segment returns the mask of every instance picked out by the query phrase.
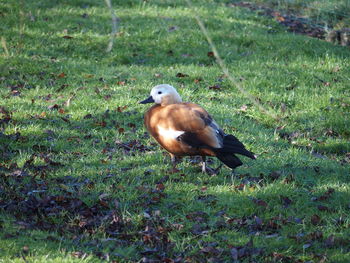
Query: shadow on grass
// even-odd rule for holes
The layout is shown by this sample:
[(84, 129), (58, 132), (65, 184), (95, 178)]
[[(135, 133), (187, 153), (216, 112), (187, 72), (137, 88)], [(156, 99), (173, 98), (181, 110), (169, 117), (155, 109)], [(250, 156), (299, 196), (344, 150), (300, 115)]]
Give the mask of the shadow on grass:
[[(23, 247), (29, 242), (33, 255), (43, 257), (54, 251), (58, 254), (62, 252), (80, 257), (91, 255), (95, 258), (107, 258), (129, 260), (137, 260), (141, 258), (166, 258), (183, 257), (189, 253), (198, 260), (206, 256), (201, 251), (202, 245), (197, 242), (219, 242), (219, 247), (224, 247), (223, 258), (230, 258), (229, 250), (225, 245), (224, 236), (228, 237), (234, 246), (246, 244), (247, 240), (236, 235), (256, 235), (254, 245), (265, 250), (262, 259), (274, 253), (300, 253), (300, 242), (309, 242), (308, 235), (324, 227), (323, 236), (311, 241), (315, 244), (307, 253), (322, 253), (328, 237), (334, 232), (338, 232), (346, 227), (344, 223), (333, 224), (333, 220), (339, 220), (346, 211), (350, 194), (343, 185), (348, 181), (347, 169), (330, 160), (317, 160), (301, 150), (294, 152), (287, 143), (280, 143), (277, 147), (272, 136), (263, 138), (267, 133), (273, 133), (264, 127), (254, 131), (253, 137), (261, 138), (258, 144), (271, 146), (275, 151), (259, 157), (256, 162), (250, 161), (233, 176), (225, 168), (220, 176), (212, 177), (201, 174), (199, 167), (192, 167), (187, 159), (181, 165), (181, 173), (168, 175), (168, 163), (164, 164), (161, 152), (142, 134), (140, 121), (128, 129), (131, 137), (125, 136), (123, 141), (115, 142), (118, 132), (114, 122), (130, 122), (130, 116), (120, 112), (97, 112), (85, 118), (63, 120), (55, 111), (44, 118), (18, 119), (12, 120), (24, 130), (31, 126), (37, 127), (35, 132), (15, 136), (10, 134), (1, 138), (3, 145), (8, 144), (10, 156), (2, 167), (1, 208), (12, 228), (1, 235), (17, 240), (11, 249), (21, 256)], [(173, 234), (192, 241), (185, 251), (180, 243), (173, 244)], [(336, 255), (343, 243), (328, 243), (328, 256)], [(23, 167), (16, 166), (14, 157), (20, 154), (25, 158)], [(265, 239), (271, 235), (289, 240), (282, 245), (277, 245), (275, 239)], [(301, 233), (307, 237), (295, 242), (293, 237)], [(136, 112), (133, 119), (141, 119), (141, 114)], [(328, 189), (336, 189), (331, 193), (325, 195)], [(32, 111), (42, 111), (40, 105)], [(321, 196), (325, 196), (321, 201), (313, 201)], [(41, 248), (45, 239), (47, 249)], [(158, 229), (168, 229), (165, 233)], [(129, 145), (130, 139), (135, 141)], [(59, 245), (59, 251), (54, 249)]]
[[(31, 254), (36, 257), (65, 253), (80, 257), (86, 254), (99, 258), (137, 260), (141, 258), (168, 258), (183, 257), (189, 254), (198, 260), (206, 255), (200, 250), (211, 242), (217, 242), (217, 247), (223, 249), (222, 258), (230, 258), (227, 242), (233, 246), (244, 245), (247, 241), (244, 236), (253, 236), (255, 246), (263, 250), (261, 261), (274, 253), (278, 253), (293, 256), (302, 250), (305, 243), (312, 242), (312, 246), (304, 255), (312, 257), (314, 253), (326, 253), (328, 257), (337, 256), (338, 250), (347, 247), (342, 243), (327, 243), (328, 237), (334, 233), (346, 229), (346, 222), (342, 221), (350, 195), (348, 191), (337, 189), (333, 192), (329, 192), (330, 183), (317, 184), (312, 187), (305, 187), (305, 182), (300, 186), (292, 177), (278, 178), (238, 174), (231, 184), (221, 184), (231, 176), (209, 177), (201, 174), (201, 182), (196, 179), (199, 170), (187, 169), (191, 172), (185, 176), (173, 174), (168, 177), (161, 173), (143, 175), (143, 183), (134, 189), (127, 185), (116, 192), (102, 196), (95, 187), (98, 196), (89, 206), (84, 200), (89, 191), (85, 190), (79, 179), (57, 177), (53, 180), (48, 177), (35, 183), (31, 180), (22, 183), (31, 191), (22, 200), (14, 199), (5, 205), (4, 213), (12, 216), (6, 216), (11, 223), (13, 229), (8, 229), (1, 235), (16, 239), (16, 244), (10, 249), (21, 255), (23, 248), (33, 239), (38, 241), (30, 245)], [(60, 183), (68, 186), (77, 185), (77, 191), (52, 194), (48, 194), (48, 189), (38, 187), (44, 180), (48, 186)], [(180, 244), (174, 245), (173, 237), (178, 235), (188, 241), (186, 250)], [(150, 176), (154, 176), (157, 183), (145, 183)], [(113, 176), (103, 183), (114, 184), (116, 180)], [(22, 184), (17, 184), (17, 191), (23, 191)], [(11, 183), (8, 177), (4, 190)], [(125, 191), (129, 193), (127, 198), (122, 195)], [(311, 240), (316, 232), (321, 233)], [(117, 176), (122, 179), (126, 174)], [(285, 239), (283, 243), (276, 240)], [(45, 241), (45, 249), (41, 248)], [(59, 245), (59, 251), (54, 247)], [(309, 171), (308, 176), (313, 177)]]

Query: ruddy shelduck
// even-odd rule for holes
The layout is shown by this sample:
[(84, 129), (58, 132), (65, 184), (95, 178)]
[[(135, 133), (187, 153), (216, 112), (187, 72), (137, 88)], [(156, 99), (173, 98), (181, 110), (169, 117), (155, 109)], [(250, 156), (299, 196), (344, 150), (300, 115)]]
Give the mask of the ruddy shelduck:
[(206, 165), (206, 156), (215, 156), (222, 162), (229, 167), (233, 169), (241, 165), (241, 160), (234, 154), (240, 154), (255, 160), (254, 154), (246, 149), (245, 147), (235, 136), (226, 134), (222, 130), (205, 109), (193, 103), (187, 102), (183, 102), (175, 88), (167, 84), (156, 85), (151, 91), (150, 97), (140, 102), (141, 104), (152, 103), (156, 103), (145, 113), (144, 122), (148, 131), (161, 146), (170, 153), (174, 169), (176, 165), (176, 157), (187, 156), (202, 156), (202, 172), (212, 173), (217, 172)]

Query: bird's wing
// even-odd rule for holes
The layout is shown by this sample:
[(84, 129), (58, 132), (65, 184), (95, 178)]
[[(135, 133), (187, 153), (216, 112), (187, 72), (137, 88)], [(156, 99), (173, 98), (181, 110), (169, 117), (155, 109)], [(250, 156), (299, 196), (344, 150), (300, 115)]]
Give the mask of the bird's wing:
[(199, 148), (221, 148), (222, 146), (224, 134), (220, 128), (208, 113), (208, 112), (198, 105), (191, 103), (183, 103), (179, 104), (168, 105), (164, 113), (164, 117), (159, 122), (159, 127), (164, 130), (171, 131), (175, 139), (192, 147)]

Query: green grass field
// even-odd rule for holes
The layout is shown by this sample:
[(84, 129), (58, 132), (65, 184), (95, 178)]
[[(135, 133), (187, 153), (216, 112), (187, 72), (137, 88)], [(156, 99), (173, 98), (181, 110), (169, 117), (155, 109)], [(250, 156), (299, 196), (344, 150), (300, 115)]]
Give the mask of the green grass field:
[[(112, 51), (106, 52), (112, 28), (110, 11), (103, 0), (23, 1), (8, 0), (0, 3), (1, 32), (0, 67), (0, 262), (330, 262), (350, 262), (350, 142), (350, 49), (308, 37), (289, 33), (275, 21), (242, 8), (228, 6), (225, 1), (194, 1), (191, 7), (183, 0), (125, 1), (112, 1), (118, 20), (118, 30)], [(148, 97), (152, 86), (166, 82), (177, 88), (184, 101), (191, 101), (204, 106), (226, 132), (236, 135), (247, 147), (258, 155), (257, 160), (244, 159), (245, 164), (232, 172), (225, 166), (218, 176), (202, 175), (197, 158), (185, 158), (179, 166), (180, 172), (171, 173), (169, 156), (148, 136), (143, 125), (143, 114), (149, 106), (137, 103)], [(211, 49), (194, 18), (195, 13), (202, 19), (232, 77), (277, 119), (261, 111), (230, 82), (210, 54)]]

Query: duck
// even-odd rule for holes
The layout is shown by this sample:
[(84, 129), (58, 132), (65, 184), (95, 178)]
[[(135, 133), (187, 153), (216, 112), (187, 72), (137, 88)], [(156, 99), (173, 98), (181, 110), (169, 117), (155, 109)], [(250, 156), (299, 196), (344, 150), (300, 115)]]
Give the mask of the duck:
[(216, 170), (208, 166), (206, 157), (210, 156), (218, 159), (224, 164), (233, 170), (244, 163), (236, 156), (237, 154), (245, 156), (251, 159), (256, 159), (254, 153), (246, 149), (244, 145), (234, 135), (226, 134), (204, 108), (192, 102), (182, 102), (182, 98), (174, 87), (168, 84), (161, 84), (153, 87), (148, 98), (138, 103), (143, 104), (154, 103), (144, 114), (144, 125), (149, 133), (170, 155), (174, 170), (179, 159), (184, 156), (200, 156), (202, 159), (202, 172), (209, 174), (216, 174), (221, 167), (222, 163)]

